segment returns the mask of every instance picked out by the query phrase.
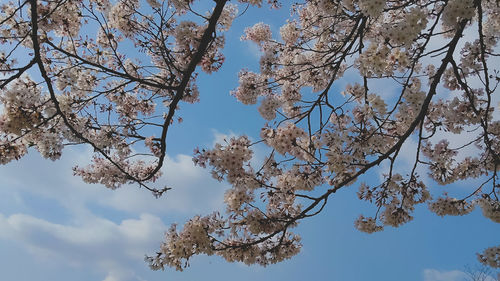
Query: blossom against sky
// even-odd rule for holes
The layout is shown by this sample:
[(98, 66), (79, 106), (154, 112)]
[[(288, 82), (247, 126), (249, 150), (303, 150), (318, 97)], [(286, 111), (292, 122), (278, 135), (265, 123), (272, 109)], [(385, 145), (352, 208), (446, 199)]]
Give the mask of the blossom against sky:
[[(193, 149), (198, 146), (210, 147), (214, 141), (224, 139), (224, 135), (246, 134), (257, 139), (263, 119), (255, 108), (240, 104), (228, 93), (237, 87), (239, 69), (257, 69), (259, 52), (253, 43), (238, 41), (245, 27), (263, 21), (271, 24), (272, 33), (276, 34), (288, 15), (288, 10), (270, 11), (265, 7), (261, 9), (251, 8), (236, 20), (227, 35), (228, 41), (225, 49), (226, 63), (218, 73), (200, 77), (201, 102), (193, 105), (181, 104), (180, 114), (184, 121), (169, 132), (167, 164), (163, 168), (164, 176), (159, 180), (175, 188), (159, 199), (133, 185), (113, 191), (99, 185), (88, 185), (72, 175), (71, 167), (74, 162), (86, 163), (91, 154), (88, 148), (66, 148), (60, 161), (43, 160), (34, 150), (29, 156), (0, 168), (0, 256), (2, 280), (12, 281), (35, 280), (93, 280), (116, 281), (141, 280), (306, 280), (388, 280), (459, 281), (464, 276), (461, 272), (465, 265), (477, 263), (475, 253), (487, 247), (498, 244), (500, 226), (481, 216), (479, 209), (464, 217), (439, 217), (429, 212), (426, 205), (418, 206), (413, 221), (397, 229), (388, 228), (382, 232), (369, 235), (355, 230), (352, 224), (364, 208), (371, 208), (357, 200), (355, 187), (343, 190), (331, 200), (322, 214), (302, 224), (297, 231), (302, 234), (303, 251), (290, 260), (266, 268), (227, 263), (218, 257), (194, 257), (190, 267), (180, 274), (172, 269), (156, 272), (150, 271), (143, 259), (145, 254), (152, 254), (161, 242), (163, 233), (173, 221), (181, 224), (194, 215), (203, 215), (217, 209), (222, 210), (223, 193), (227, 185), (211, 178), (209, 171), (195, 166), (191, 160)], [(466, 183), (457, 183), (456, 188), (464, 191), (471, 187)], [(378, 179), (378, 173), (369, 173), (364, 179)]]

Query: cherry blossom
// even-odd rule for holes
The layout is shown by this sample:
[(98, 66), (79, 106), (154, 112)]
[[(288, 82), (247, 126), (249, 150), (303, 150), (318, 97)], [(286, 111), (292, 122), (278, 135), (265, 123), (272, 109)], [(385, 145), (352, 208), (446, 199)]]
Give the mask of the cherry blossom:
[[(194, 164), (210, 169), (214, 178), (232, 185), (224, 194), (225, 213), (194, 217), (182, 226), (172, 225), (156, 254), (145, 258), (154, 270), (168, 266), (182, 271), (195, 254), (218, 255), (231, 262), (266, 265), (289, 259), (301, 251), (301, 238), (293, 229), (303, 221), (320, 213), (337, 191), (352, 188), (357, 191), (357, 198), (372, 206), (371, 214), (361, 214), (353, 223), (358, 230), (371, 233), (410, 222), (417, 205), (426, 204), (437, 216), (466, 215), (479, 205), (485, 217), (499, 223), (500, 123), (498, 109), (500, 9), (497, 0), (414, 0), (394, 1), (372, 0), (308, 0), (292, 6), (291, 17), (275, 30), (267, 23), (259, 22), (247, 28), (240, 39), (259, 46), (261, 53), (259, 70), (242, 69), (238, 74), (239, 84), (230, 94), (239, 102), (255, 107), (262, 117), (262, 128), (259, 137), (235, 136), (210, 148), (195, 149)], [(168, 130), (179, 118), (180, 105), (198, 102), (204, 91), (198, 88), (197, 76), (217, 72), (226, 61), (224, 55), (225, 33), (239, 15), (238, 8), (246, 5), (279, 7), (279, 1), (242, 0), (236, 1), (219, 0), (210, 2), (211, 7), (201, 13), (193, 8), (199, 0), (121, 0), (59, 1), (25, 0), (2, 3), (0, 11), (0, 163), (5, 164), (22, 157), (33, 147), (45, 158), (58, 160), (67, 145), (86, 144), (95, 152), (88, 166), (74, 166), (73, 173), (89, 183), (99, 183), (113, 190), (127, 183), (135, 183), (159, 196), (172, 187), (156, 187), (166, 155)], [(500, 267), (499, 248), (494, 246), (479, 254), (480, 261), (492, 267)], [(471, 179), (481, 182), (464, 195), (453, 189), (450, 184)], [(255, 157), (262, 146), (269, 153), (262, 160)], [(402, 164), (409, 145), (412, 152), (408, 164)], [(368, 172), (380, 174), (380, 179), (366, 178)], [(251, 136), (260, 132), (247, 132)]]
[[(358, 230), (369, 233), (380, 231), (385, 227), (398, 227), (412, 220), (417, 205), (426, 203), (431, 211), (440, 216), (469, 214), (478, 204), (486, 217), (498, 223), (498, 120), (493, 113), (496, 109), (492, 103), (499, 81), (496, 66), (488, 60), (492, 54), (498, 55), (498, 34), (488, 30), (498, 30), (498, 7), (491, 1), (339, 1), (311, 0), (293, 7), (292, 17), (279, 30), (279, 37), (275, 38), (269, 25), (258, 23), (247, 29), (241, 39), (255, 42), (261, 48), (260, 73), (244, 70), (239, 73), (239, 86), (231, 93), (238, 101), (248, 105), (258, 104), (257, 110), (268, 123), (261, 130), (260, 139), (252, 143), (244, 136), (245, 144), (239, 148), (247, 157), (233, 155), (232, 162), (225, 159), (233, 153), (236, 137), (225, 144), (217, 144), (213, 150), (203, 150), (193, 157), (196, 164), (211, 168), (215, 179), (228, 181), (233, 187), (225, 193), (227, 218), (217, 221), (220, 226), (218, 234), (206, 234), (212, 239), (212, 248), (203, 253), (220, 255), (230, 261), (265, 264), (288, 258), (300, 249), (299, 238), (288, 238), (293, 228), (303, 220), (321, 212), (330, 197), (347, 186), (359, 185), (358, 198), (374, 205), (373, 216), (360, 215), (354, 223)], [(433, 185), (447, 186), (453, 182), (479, 178), (483, 182), (471, 190), (469, 196), (453, 197), (453, 189), (447, 189), (445, 195), (433, 198)], [(398, 165), (403, 145), (411, 141), (416, 142), (414, 159), (404, 173)], [(389, 166), (380, 182), (367, 182), (363, 176), (369, 170), (375, 170), (382, 162)], [(478, 257), (484, 263), (498, 268), (498, 251), (493, 246)], [(459, 136), (472, 131), (472, 141), (458, 145), (440, 136), (442, 131)], [(251, 159), (259, 144), (271, 149), (270, 155), (258, 166)], [(276, 249), (288, 249), (278, 258), (270, 260), (260, 259), (261, 255), (269, 255), (268, 243)], [(390, 95), (373, 86), (378, 79), (396, 86)], [(341, 78), (346, 75), (359, 77), (342, 88)], [(476, 37), (469, 43), (463, 33), (476, 30)], [(421, 180), (422, 169), (427, 169), (431, 182)], [(153, 264), (161, 264), (161, 257), (170, 253), (160, 251)], [(477, 151), (473, 156), (464, 156), (467, 150)], [(190, 255), (179, 255), (188, 261)]]

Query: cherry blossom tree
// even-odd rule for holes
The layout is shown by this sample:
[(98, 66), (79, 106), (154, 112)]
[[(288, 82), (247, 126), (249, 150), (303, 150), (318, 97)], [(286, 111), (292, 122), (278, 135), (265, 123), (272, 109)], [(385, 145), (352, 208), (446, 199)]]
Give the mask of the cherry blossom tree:
[[(374, 204), (374, 214), (361, 216), (354, 222), (357, 229), (369, 233), (380, 231), (386, 226), (398, 227), (410, 221), (416, 205), (426, 203), (436, 215), (466, 215), (478, 205), (486, 218), (500, 224), (499, 182), (500, 118), (498, 111), (498, 41), (500, 34), (500, 4), (493, 0), (309, 0), (293, 5), (291, 17), (274, 37), (268, 24), (258, 23), (247, 29), (241, 40), (253, 41), (261, 50), (260, 73), (244, 70), (239, 73), (239, 85), (231, 94), (243, 104), (258, 104), (258, 111), (267, 122), (262, 128), (259, 141), (246, 136), (234, 137), (212, 148), (197, 149), (193, 159), (196, 165), (209, 168), (216, 179), (229, 182), (232, 187), (225, 192), (226, 213), (193, 217), (179, 230), (174, 224), (168, 231), (158, 253), (146, 258), (153, 269), (172, 267), (182, 271), (194, 254), (220, 255), (228, 261), (266, 265), (287, 259), (301, 251), (300, 236), (292, 231), (301, 221), (319, 214), (338, 190), (356, 185), (359, 199)], [(217, 71), (223, 63), (224, 33), (238, 14), (238, 5), (279, 5), (277, 1), (239, 0), (237, 4), (226, 0), (215, 0), (205, 14), (192, 8), (199, 3), (192, 0), (149, 1), (127, 0), (29, 0), (6, 3), (1, 8), (0, 99), (0, 163), (5, 164), (26, 154), (32, 146), (46, 158), (57, 160), (66, 145), (89, 144), (96, 152), (89, 167), (74, 167), (74, 173), (90, 183), (100, 183), (113, 190), (126, 183), (135, 183), (159, 196), (170, 187), (154, 187), (165, 159), (167, 134), (181, 102), (192, 103), (198, 101), (197, 68), (206, 73)], [(446, 195), (432, 199), (429, 185), (450, 185), (470, 178), (482, 181), (468, 195), (458, 198)], [(494, 246), (479, 254), (479, 260), (492, 267), (500, 267), (500, 246)], [(414, 158), (405, 173), (397, 165), (404, 146), (413, 141)], [(360, 178), (372, 169), (383, 174), (381, 183), (363, 182)], [(259, 145), (270, 151), (260, 165), (250, 164)], [(455, 146), (452, 138), (465, 135), (472, 136), (472, 141)], [(394, 86), (394, 93), (386, 93), (376, 85), (380, 82)], [(421, 178), (422, 172), (429, 175), (428, 181)]]

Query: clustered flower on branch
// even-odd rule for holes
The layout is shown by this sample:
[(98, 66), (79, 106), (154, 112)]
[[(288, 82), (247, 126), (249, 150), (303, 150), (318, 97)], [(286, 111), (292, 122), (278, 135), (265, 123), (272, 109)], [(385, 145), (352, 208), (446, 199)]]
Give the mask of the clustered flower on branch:
[[(5, 164), (26, 154), (28, 147), (34, 146), (44, 157), (54, 160), (59, 158), (65, 145), (79, 143), (89, 143), (96, 153), (88, 167), (74, 167), (75, 173), (90, 183), (101, 183), (110, 188), (116, 188), (126, 183), (135, 182), (159, 195), (169, 188), (155, 189), (148, 185), (157, 179), (166, 154), (166, 139), (168, 128), (172, 125), (179, 102), (198, 102), (199, 93), (196, 83), (196, 67), (200, 66), (203, 72), (211, 73), (218, 70), (223, 62), (224, 31), (228, 30), (237, 13), (237, 5), (217, 0), (212, 10), (202, 17), (192, 9), (193, 1), (182, 0), (159, 2), (153, 0), (145, 2), (136, 0), (58, 1), (27, 0), (2, 4), (0, 18), (1, 30), (0, 41), (3, 48), (0, 61), (2, 76), (0, 81), (2, 112), (0, 116), (0, 162)], [(137, 53), (129, 54), (132, 45)], [(184, 15), (190, 15), (190, 20), (185, 20)], [(140, 148), (142, 142), (146, 149)]]
[[(191, 257), (198, 254), (219, 255), (229, 261), (266, 265), (287, 259), (301, 251), (300, 236), (291, 232), (302, 220), (319, 214), (338, 190), (355, 184), (366, 173), (383, 164), (388, 167), (381, 182), (359, 183), (358, 198), (374, 205), (374, 215), (362, 215), (354, 222), (357, 229), (369, 233), (380, 231), (386, 226), (398, 227), (410, 221), (416, 205), (424, 203), (437, 215), (465, 215), (478, 205), (486, 218), (498, 223), (500, 215), (498, 172), (500, 167), (500, 117), (496, 108), (500, 79), (498, 65), (493, 62), (499, 55), (500, 6), (495, 0), (401, 0), (308, 0), (292, 7), (292, 16), (279, 30), (279, 37), (274, 37), (270, 26), (260, 22), (247, 29), (241, 39), (255, 42), (261, 50), (260, 73), (244, 69), (239, 74), (239, 85), (231, 94), (243, 104), (258, 105), (258, 111), (267, 122), (260, 132), (261, 141), (252, 142), (247, 136), (235, 137), (210, 149), (196, 149), (194, 164), (210, 168), (215, 179), (228, 181), (232, 186), (225, 194), (226, 213), (194, 217), (179, 230), (175, 224), (168, 232), (157, 254), (146, 258), (154, 270), (169, 266), (181, 270), (188, 266)], [(222, 50), (225, 39), (222, 32), (228, 29), (238, 12), (235, 4), (217, 0), (214, 9), (203, 16), (192, 9), (196, 1), (182, 0), (138, 2), (133, 0), (107, 1), (28, 1), (4, 4), (0, 16), (2, 45), (11, 49), (0, 54), (2, 112), (0, 116), (0, 164), (25, 156), (29, 146), (35, 146), (46, 158), (57, 159), (66, 143), (88, 143), (96, 152), (92, 165), (74, 170), (86, 181), (116, 188), (125, 183), (136, 182), (160, 195), (163, 190), (150, 189), (146, 184), (157, 179), (166, 153), (165, 139), (180, 102), (197, 102), (199, 93), (196, 83), (196, 67), (207, 73), (215, 72), (224, 61)], [(466, 179), (480, 179), (481, 183), (465, 196), (454, 198), (450, 189), (443, 197), (432, 199), (432, 185), (446, 185)], [(407, 171), (402, 172), (398, 165), (404, 144), (414, 141), (414, 158)], [(491, 247), (479, 255), (480, 262), (500, 268), (499, 247)], [(270, 153), (259, 166), (252, 160), (257, 145), (266, 146)], [(455, 146), (451, 136), (472, 135), (472, 141)], [(125, 54), (131, 44), (148, 57)], [(97, 34), (87, 34), (80, 30), (83, 24), (96, 27)], [(137, 148), (143, 142), (151, 158), (145, 159)], [(393, 84), (392, 90), (377, 88), (377, 81)], [(426, 168), (430, 181), (422, 180), (419, 172)], [(239, 0), (245, 4), (260, 6), (262, 1)], [(19, 62), (14, 58), (31, 52), (29, 59)], [(38, 70), (40, 79), (29, 78), (33, 70)], [(338, 81), (349, 76), (349, 85)], [(155, 129), (160, 137), (151, 136)]]
[[(488, 60), (495, 52), (500, 31), (499, 6), (493, 1), (311, 1), (293, 6), (293, 17), (279, 31), (280, 38), (274, 39), (270, 26), (260, 22), (247, 29), (241, 39), (255, 42), (261, 48), (260, 73), (244, 70), (239, 73), (240, 85), (231, 94), (244, 104), (259, 104), (258, 111), (269, 122), (260, 133), (261, 141), (251, 144), (247, 137), (234, 138), (209, 150), (198, 151), (194, 158), (195, 164), (212, 167), (215, 179), (228, 181), (233, 186), (225, 195), (227, 217), (218, 217), (216, 231), (207, 225), (204, 239), (211, 238), (211, 247), (200, 251), (205, 254), (218, 254), (230, 261), (236, 260), (249, 263), (248, 255), (271, 258), (252, 261), (261, 264), (269, 264), (289, 258), (301, 247), (299, 238), (285, 239), (301, 220), (318, 214), (336, 191), (352, 184), (366, 172), (384, 162), (390, 167), (381, 183), (360, 183), (358, 198), (376, 205), (374, 216), (361, 215), (355, 222), (356, 229), (369, 233), (380, 231), (386, 226), (397, 227), (411, 220), (416, 204), (428, 203), (430, 210), (438, 215), (465, 215), (479, 205), (486, 216), (495, 221), (500, 211), (498, 204), (498, 117), (495, 113), (494, 95), (499, 81), (498, 72)], [(434, 185), (446, 185), (459, 180), (482, 178), (484, 182), (464, 198), (440, 197), (433, 200), (428, 185), (417, 172), (426, 167)], [(182, 260), (187, 263), (195, 252), (174, 253), (177, 246), (168, 235), (157, 256), (148, 258), (155, 269)], [(414, 163), (406, 174), (400, 173), (396, 161), (404, 143), (411, 139), (417, 143)], [(460, 147), (452, 147), (448, 139), (439, 139), (440, 131), (459, 135), (468, 131), (474, 131), (474, 140)], [(256, 143), (262, 143), (272, 150), (260, 167), (249, 162)], [(398, 94), (393, 98), (382, 98), (388, 94), (374, 91), (376, 80), (393, 83)], [(479, 256), (481, 261), (492, 266), (498, 266), (497, 248), (492, 247)], [(337, 83), (344, 75), (358, 76), (339, 95), (335, 89)], [(463, 42), (466, 29), (478, 33), (473, 42)], [(278, 257), (266, 247), (257, 248), (271, 242), (274, 250), (284, 249)], [(478, 152), (474, 156), (461, 157), (467, 148)], [(191, 241), (190, 247), (196, 247), (199, 242)], [(182, 237), (184, 230), (175, 234)], [(444, 42), (435, 48), (435, 42)]]

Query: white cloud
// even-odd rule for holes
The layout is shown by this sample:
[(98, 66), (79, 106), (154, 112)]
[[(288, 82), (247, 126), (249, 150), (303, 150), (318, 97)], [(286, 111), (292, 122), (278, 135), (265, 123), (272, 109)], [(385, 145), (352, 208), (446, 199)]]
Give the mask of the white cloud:
[(2, 167), (0, 174), (2, 181), (0, 186), (14, 198), (22, 193), (26, 193), (56, 200), (63, 206), (72, 212), (86, 212), (90, 204), (133, 213), (141, 213), (146, 212), (160, 215), (174, 212), (191, 215), (195, 213), (208, 212), (218, 209), (222, 206), (223, 193), (227, 185), (219, 182), (212, 178), (208, 169), (194, 166), (191, 156), (180, 154), (173, 158), (167, 157), (163, 169), (163, 176), (154, 184), (160, 187), (166, 185), (173, 188), (159, 199), (154, 198), (147, 190), (141, 189), (136, 185), (127, 185), (115, 190), (108, 189), (101, 185), (86, 184), (78, 177), (73, 176), (71, 168), (75, 163), (82, 164), (90, 159), (92, 153), (88, 150), (83, 151), (75, 148), (71, 148), (64, 151), (62, 159), (54, 162), (41, 158), (37, 152), (31, 150), (29, 155), (22, 159)]
[(242, 42), (245, 46), (246, 51), (252, 56), (256, 59), (260, 59), (263, 53), (260, 47), (255, 43), (249, 41), (245, 41), (243, 42)]
[[(46, 262), (56, 265), (75, 267), (101, 274), (104, 281), (138, 281), (145, 280), (136, 273), (145, 270), (144, 254), (154, 254), (158, 248), (168, 227), (160, 218), (167, 218), (170, 224), (173, 217), (181, 222), (197, 214), (206, 214), (218, 209), (222, 209), (224, 191), (228, 186), (213, 179), (208, 169), (194, 166), (191, 156), (180, 154), (174, 157), (166, 157), (162, 177), (155, 183), (160, 186), (165, 185), (174, 188), (157, 200), (152, 194), (136, 185), (127, 185), (115, 190), (108, 189), (101, 185), (86, 184), (78, 177), (73, 176), (71, 168), (76, 164), (85, 165), (91, 157), (92, 151), (73, 147), (65, 150), (61, 159), (54, 162), (44, 159), (34, 150), (28, 156), (4, 166), (0, 170), (0, 230), (0, 240), (11, 242), (21, 245), (39, 262)], [(50, 212), (39, 212), (44, 209), (51, 210)]]
[(469, 281), (473, 280), (492, 281), (496, 281), (497, 279), (491, 276), (488, 271), (484, 271), (484, 270), (478, 267), (478, 271), (474, 270), (471, 271), (467, 270), (468, 274), (462, 271), (456, 270), (446, 271), (442, 271), (434, 269), (426, 269), (423, 271), (424, 281)]
[(434, 269), (425, 269), (423, 273), (424, 277), (424, 281), (462, 281), (467, 280), (467, 275), (463, 272), (458, 270), (446, 271), (442, 271)]
[(155, 213), (166, 214), (173, 211), (184, 214), (205, 213), (221, 208), (223, 203), (223, 191), (228, 188), (227, 184), (219, 182), (211, 177), (208, 169), (194, 166), (191, 156), (183, 155), (178, 155), (174, 158), (167, 158), (163, 170), (163, 175), (161, 182), (174, 189), (168, 191), (160, 199), (155, 199), (150, 193), (145, 190), (139, 189), (135, 186), (127, 186), (121, 189), (113, 191), (107, 190), (109, 196), (96, 198), (97, 202), (102, 205), (111, 207), (120, 210), (132, 212), (142, 212), (146, 211)]
[(158, 245), (167, 226), (158, 217), (148, 214), (142, 214), (138, 219), (126, 219), (118, 223), (98, 217), (88, 217), (78, 223), (66, 225), (53, 223), (49, 221), (23, 214), (15, 214), (8, 217), (0, 214), (0, 238), (21, 244), (33, 255), (42, 260), (49, 260), (53, 262), (67, 264), (73, 266), (94, 269), (107, 274), (106, 281), (117, 281), (140, 280), (130, 267), (143, 263), (144, 254), (153, 251)]
[(119, 270), (115, 270), (109, 271), (107, 275), (103, 281), (121, 281), (138, 280), (137, 278), (133, 278), (135, 277), (134, 273), (132, 273), (128, 270), (125, 270), (121, 269)]
[(222, 133), (214, 129), (212, 132), (214, 136), (214, 139), (211, 145), (211, 146), (215, 146), (217, 143), (222, 144), (224, 144), (232, 138), (237, 138), (239, 135), (231, 131), (228, 132), (230, 133)]

